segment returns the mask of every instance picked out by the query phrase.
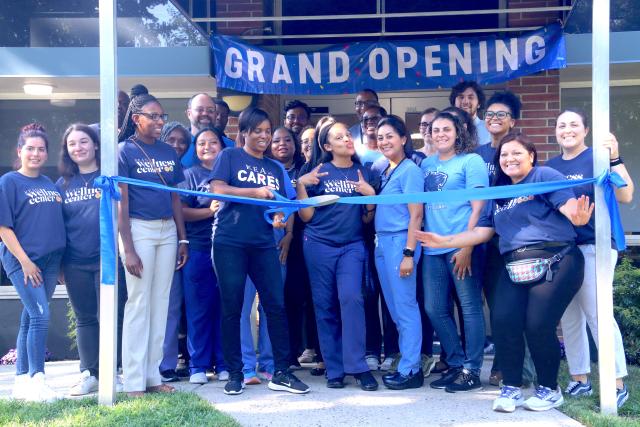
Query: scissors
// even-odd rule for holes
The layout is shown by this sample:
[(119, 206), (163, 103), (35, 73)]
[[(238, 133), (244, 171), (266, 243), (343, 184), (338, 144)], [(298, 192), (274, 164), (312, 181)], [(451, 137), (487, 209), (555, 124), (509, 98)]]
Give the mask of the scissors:
[(298, 211), (299, 209), (307, 207), (318, 207), (332, 204), (337, 202), (340, 197), (336, 195), (322, 195), (300, 200), (290, 200), (281, 195), (277, 191), (272, 190), (275, 200), (288, 202), (297, 206), (283, 206), (267, 209), (264, 213), (264, 218), (269, 224), (273, 224), (273, 220), (270, 215), (280, 212), (285, 215), (281, 222), (286, 222), (290, 216), (292, 214)]

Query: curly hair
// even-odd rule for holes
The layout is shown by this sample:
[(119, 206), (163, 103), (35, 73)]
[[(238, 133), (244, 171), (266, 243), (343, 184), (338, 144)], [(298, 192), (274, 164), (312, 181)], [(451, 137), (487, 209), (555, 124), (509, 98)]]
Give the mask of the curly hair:
[(505, 105), (511, 110), (511, 117), (514, 119), (519, 119), (522, 104), (518, 96), (509, 90), (504, 91), (496, 92), (491, 96), (486, 105), (487, 108), (492, 105), (497, 103)]
[(455, 155), (473, 153), (477, 145), (475, 140), (466, 127), (462, 117), (459, 116), (448, 111), (442, 111), (435, 116), (430, 129), (430, 133), (432, 133), (433, 125), (436, 120), (442, 119), (447, 120), (453, 123), (456, 131), (456, 139), (454, 145)]

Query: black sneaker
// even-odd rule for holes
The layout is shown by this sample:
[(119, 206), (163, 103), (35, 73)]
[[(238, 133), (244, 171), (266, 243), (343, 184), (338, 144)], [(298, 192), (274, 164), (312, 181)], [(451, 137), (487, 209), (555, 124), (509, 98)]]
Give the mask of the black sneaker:
[(162, 371), (160, 373), (161, 377), (161, 381), (166, 383), (167, 382), (176, 382), (180, 381), (180, 379), (176, 372), (177, 371), (170, 369), (172, 370), (168, 370)]
[(430, 387), (436, 389), (445, 389), (447, 385), (453, 383), (456, 379), (462, 368), (450, 368), (449, 370), (441, 374), (441, 378), (430, 383)]
[(327, 387), (329, 388), (340, 389), (345, 387), (344, 380), (344, 376), (340, 376), (340, 377), (329, 379), (327, 381)]
[(459, 373), (456, 379), (445, 387), (445, 391), (450, 393), (463, 392), (473, 391), (482, 389), (482, 385), (479, 376), (473, 373), (466, 369), (462, 369)]
[(383, 379), (383, 384), (388, 388), (392, 390), (403, 390), (413, 388), (419, 388), (423, 386), (424, 382), (424, 377), (423, 373), (420, 368), (417, 373), (411, 373), (408, 375), (404, 375), (397, 371), (393, 377), (389, 378)]
[(309, 387), (301, 381), (293, 374), (289, 372), (285, 371), (277, 371), (269, 383), (268, 388), (275, 391), (285, 391), (296, 394), (304, 394), (309, 392)]
[(227, 382), (223, 390), (225, 394), (230, 395), (238, 395), (242, 393), (244, 388), (245, 388), (244, 381), (243, 377), (231, 377)]
[(378, 389), (378, 383), (370, 371), (367, 371), (362, 373), (356, 374), (354, 376), (356, 380), (360, 385), (361, 389), (365, 391), (374, 391)]

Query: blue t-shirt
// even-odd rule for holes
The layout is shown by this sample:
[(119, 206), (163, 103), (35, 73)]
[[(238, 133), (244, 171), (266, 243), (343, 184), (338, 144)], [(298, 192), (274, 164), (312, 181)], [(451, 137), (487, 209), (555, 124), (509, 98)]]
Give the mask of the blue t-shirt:
[[(485, 165), (481, 157), (476, 154), (460, 154), (444, 161), (439, 160), (439, 155), (436, 154), (427, 158), (422, 162), (421, 167), (424, 174), (424, 192), (480, 188), (489, 186), (488, 175)], [(424, 229), (433, 232), (443, 235), (447, 235), (459, 233), (467, 229), (469, 218), (472, 212), (471, 201), (463, 202), (445, 202), (425, 203), (424, 224)], [(424, 247), (423, 252), (428, 255), (436, 255), (446, 253), (456, 249), (448, 248), (434, 248)]]
[(381, 158), (384, 157), (382, 153), (376, 150), (372, 150), (365, 146), (359, 146), (356, 150), (359, 159), (362, 165), (370, 169), (372, 165)]
[[(190, 247), (200, 251), (208, 251), (211, 247), (211, 233), (214, 216), (197, 221), (185, 221), (187, 238), (190, 242)], [(209, 192), (209, 177), (212, 171), (200, 165), (195, 165), (185, 171), (185, 180), (178, 187), (195, 191)], [(213, 199), (201, 196), (181, 195), (181, 200), (183, 204), (190, 208), (200, 209), (203, 208), (209, 208)]]
[[(383, 171), (379, 178), (381, 188), (380, 195), (385, 195), (415, 193), (423, 192), (424, 184), (424, 179), (420, 168), (409, 159), (405, 158), (398, 166), (387, 175)], [(375, 228), (376, 232), (396, 232), (408, 230), (410, 215), (407, 204), (378, 204), (375, 216)]]
[(476, 131), (478, 139), (478, 145), (483, 145), (491, 143), (491, 136), (487, 128), (486, 129), (485, 121), (477, 116), (474, 120), (474, 124), (476, 128)]
[[(576, 180), (589, 178), (593, 178), (593, 149), (589, 147), (573, 159), (569, 160), (563, 160), (561, 155), (548, 160), (545, 165), (559, 171), (569, 180)], [(595, 244), (595, 215), (592, 215), (589, 221), (586, 225), (574, 228), (577, 235), (576, 244)], [(574, 193), (577, 198), (583, 195), (589, 196), (590, 202), (595, 201), (594, 190), (593, 184), (589, 185), (583, 185), (573, 188)]]
[[(365, 212), (364, 205), (335, 204), (315, 208), (313, 217), (307, 224), (305, 230), (305, 236), (331, 246), (341, 246), (363, 239), (363, 227), (362, 216)], [(341, 197), (352, 197), (363, 195), (355, 191), (355, 186), (347, 181), (358, 181), (358, 169), (367, 182), (371, 183), (370, 171), (363, 166), (355, 163), (350, 168), (338, 168), (330, 162), (322, 165), (320, 172), (325, 172), (329, 174), (320, 178), (320, 183), (307, 188), (308, 197), (323, 195), (337, 195)]]
[(101, 194), (101, 189), (94, 187), (93, 180), (100, 175), (100, 171), (87, 174), (75, 174), (66, 184), (62, 177), (55, 183), (63, 198), (63, 214), (67, 238), (64, 258), (66, 262), (80, 263), (84, 264), (98, 262), (100, 255), (100, 243), (99, 210)]
[[(64, 248), (66, 242), (65, 229), (62, 211), (62, 196), (49, 178), (43, 175), (34, 178), (25, 176), (16, 171), (7, 173), (0, 178), (0, 225), (12, 229), (24, 251), (31, 260), (35, 261), (46, 255)], [(2, 256), (4, 257), (9, 250), (2, 244)], [(16, 267), (12, 267), (12, 271), (7, 271), (8, 276), (21, 266), (16, 263)], [(11, 267), (5, 264), (5, 270)]]
[[(287, 198), (295, 198), (295, 193), (290, 180), (283, 167), (279, 162), (265, 157), (258, 159), (248, 154), (241, 148), (226, 148), (218, 156), (208, 180), (223, 181), (231, 186), (241, 188), (256, 188), (268, 186)], [(241, 203), (221, 202), (221, 207), (216, 216), (213, 226), (212, 238), (214, 243), (232, 246), (266, 248), (275, 247), (274, 233), (272, 225), (265, 221), (263, 214), (267, 207)]]
[[(192, 139), (190, 144), (188, 146), (186, 151), (181, 158), (181, 163), (184, 168), (189, 168), (195, 165), (200, 164), (200, 162), (197, 156), (195, 145), (195, 140), (192, 134)], [(223, 135), (223, 148), (235, 147), (235, 142), (229, 138)]]
[(496, 169), (493, 160), (497, 149), (490, 144), (485, 144), (477, 147), (475, 151), (483, 160), (486, 166), (489, 178), (490, 184), (495, 179), (496, 173)]
[[(132, 142), (132, 138), (119, 143), (118, 171), (120, 176), (152, 182), (161, 185), (165, 185), (158, 175), (162, 176), (167, 185), (174, 187), (185, 179), (182, 167), (175, 151), (171, 146), (157, 140), (152, 144), (146, 144), (140, 141), (135, 140), (142, 150)], [(173, 216), (171, 192), (133, 185), (128, 185), (129, 217), (134, 218), (148, 220), (167, 219)]]
[[(496, 232), (499, 236), (499, 245), (500, 253), (503, 254), (525, 246), (548, 242), (575, 242), (576, 236), (573, 225), (558, 209), (574, 196), (572, 189), (565, 189), (540, 195), (521, 196), (503, 201), (496, 200), (488, 204), (478, 223), (479, 227), (494, 227)], [(544, 167), (534, 167), (530, 172), (519, 184), (565, 180), (564, 176), (559, 172), (551, 168)]]

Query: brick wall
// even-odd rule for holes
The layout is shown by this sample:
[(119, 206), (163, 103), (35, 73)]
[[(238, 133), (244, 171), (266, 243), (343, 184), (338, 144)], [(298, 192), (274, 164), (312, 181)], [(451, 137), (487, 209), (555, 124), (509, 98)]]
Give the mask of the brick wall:
[(540, 160), (544, 161), (558, 154), (559, 149), (555, 139), (555, 120), (560, 111), (559, 70), (550, 70), (509, 81), (506, 88), (517, 94), (522, 102), (521, 118), (517, 122), (517, 127), (536, 144)]
[[(523, 106), (520, 119), (516, 126), (536, 144), (540, 160), (544, 161), (558, 154), (559, 148), (555, 138), (555, 120), (560, 111), (560, 79), (558, 70), (550, 70), (512, 80), (507, 83), (506, 88), (512, 91), (520, 96)], [(512, 27), (529, 26), (540, 26), (555, 22), (562, 16), (557, 12), (535, 12), (533, 13), (516, 13), (508, 15), (508, 26)], [(508, 0), (508, 8), (545, 7), (558, 6), (562, 5), (562, 1), (554, 0)]]
[[(216, 16), (221, 18), (224, 17), (262, 17), (264, 9), (263, 0), (217, 0), (216, 5)], [(231, 35), (240, 35), (253, 29), (258, 28), (262, 28), (263, 22), (244, 22), (221, 22), (217, 23), (217, 31), (222, 34)]]

